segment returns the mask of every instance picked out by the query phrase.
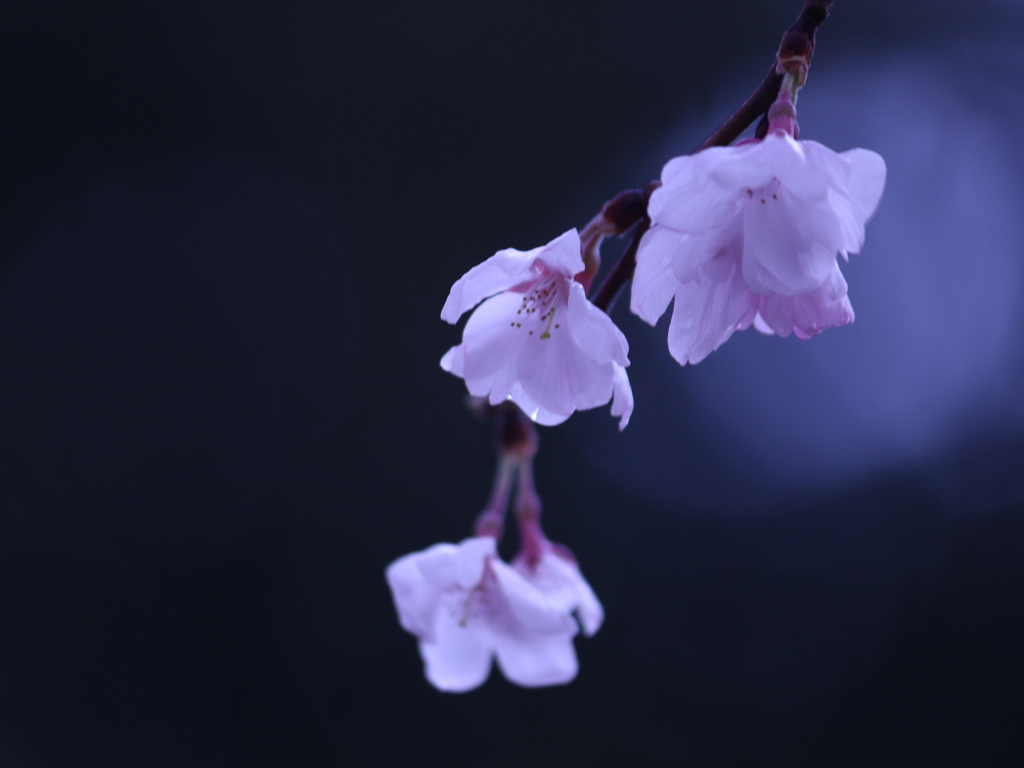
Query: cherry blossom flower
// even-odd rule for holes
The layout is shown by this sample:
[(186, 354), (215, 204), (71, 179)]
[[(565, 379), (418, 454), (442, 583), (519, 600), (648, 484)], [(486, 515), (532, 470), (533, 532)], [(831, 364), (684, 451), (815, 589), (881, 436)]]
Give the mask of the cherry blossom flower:
[(625, 368), (629, 365), (627, 340), (609, 317), (588, 300), (583, 286), (573, 278), (584, 270), (579, 234), (573, 228), (542, 247), (527, 252), (506, 248), (469, 271), (453, 285), (440, 317), (451, 324), (480, 303), (465, 325), (462, 344), (451, 348), (441, 360), (442, 368), (464, 379), (470, 394), (488, 398), (493, 406), (508, 399), (514, 402), (534, 421), (547, 426), (564, 422), (574, 411), (602, 406), (614, 397), (612, 414), (620, 417), (620, 430), (628, 424), (634, 401)]
[(590, 588), (571, 564), (546, 559), (541, 570), (510, 566), (498, 558), (493, 537), (477, 537), (455, 544), (440, 544), (395, 560), (385, 571), (402, 627), (419, 638), (419, 647), (428, 681), (442, 691), (461, 692), (476, 688), (488, 678), (493, 658), (506, 678), (516, 684), (528, 687), (565, 684), (575, 678), (579, 667), (572, 640), (579, 629), (570, 612), (577, 611), (588, 635), (598, 629), (603, 613)]
[(668, 337), (670, 352), (682, 364), (699, 362), (737, 331), (753, 325), (763, 332), (808, 338), (829, 327), (850, 323), (855, 318), (835, 255), (859, 251), (864, 244), (865, 226), (877, 208), (885, 182), (886, 166), (879, 154), (860, 148), (838, 153), (814, 141), (796, 141), (786, 130), (773, 130), (761, 140), (728, 147), (717, 147), (671, 160), (663, 169), (660, 187), (651, 195), (648, 210), (652, 225), (639, 246), (631, 299), (631, 310), (653, 326), (671, 301), (675, 301)]

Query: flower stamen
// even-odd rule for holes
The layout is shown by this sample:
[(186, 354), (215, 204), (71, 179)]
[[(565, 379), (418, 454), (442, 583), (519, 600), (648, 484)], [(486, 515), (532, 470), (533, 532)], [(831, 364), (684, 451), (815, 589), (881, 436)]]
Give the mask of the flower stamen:
[[(551, 339), (550, 329), (551, 330), (553, 320), (555, 316), (555, 307), (551, 307), (546, 314), (547, 320), (547, 325), (545, 330), (540, 337), (542, 339)], [(546, 317), (542, 315), (541, 318), (542, 320)]]

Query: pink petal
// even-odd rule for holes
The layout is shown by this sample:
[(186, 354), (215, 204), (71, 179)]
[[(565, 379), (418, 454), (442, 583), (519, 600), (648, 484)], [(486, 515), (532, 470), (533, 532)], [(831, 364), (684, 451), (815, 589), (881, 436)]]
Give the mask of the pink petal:
[(652, 193), (648, 206), (648, 214), (655, 225), (662, 225), (683, 233), (699, 233), (722, 227), (737, 214), (743, 197), (738, 185), (721, 183), (711, 172), (722, 164), (732, 165), (735, 148), (711, 148), (695, 155), (675, 158), (666, 165), (662, 174), (662, 185)]
[(747, 326), (753, 321), (757, 306), (755, 297), (746, 286), (734, 261), (722, 259), (713, 264), (727, 269), (727, 275), (720, 280), (703, 279), (698, 283), (681, 284), (676, 291), (674, 308), (668, 335), (670, 353), (680, 364), (696, 364), (721, 345), (734, 331)]
[[(738, 258), (742, 252), (742, 217), (736, 216), (725, 226), (697, 235), (689, 236), (675, 252), (672, 267), (674, 275), (679, 282), (690, 282), (719, 271), (718, 265), (730, 263)], [(723, 280), (728, 271), (722, 273)]]
[(792, 297), (770, 296), (762, 299), (759, 312), (768, 326), (782, 338), (794, 333), (798, 338), (807, 339), (830, 327), (853, 323), (854, 314), (847, 296), (847, 284), (836, 264), (834, 270), (826, 280), (813, 291)]
[(587, 299), (583, 287), (577, 282), (573, 282), (569, 288), (568, 307), (568, 321), (570, 330), (576, 343), (581, 350), (597, 362), (602, 363), (613, 361), (622, 366), (628, 366), (628, 344), (624, 336), (607, 314), (596, 307)]
[(447, 544), (437, 544), (415, 555), (417, 565), (424, 579), (442, 591), (456, 585), (467, 590), (474, 588), (479, 584), (483, 576), (486, 557), (496, 555), (494, 538), (489, 537), (472, 537), (464, 540), (457, 545)]
[(524, 687), (533, 687), (564, 684), (573, 680), (578, 672), (578, 662), (572, 641), (573, 633), (565, 632), (552, 635), (520, 635), (495, 633), (495, 649), (498, 666), (509, 681)]
[(743, 217), (743, 274), (750, 288), (761, 295), (772, 293), (791, 295), (811, 290), (826, 278), (834, 265), (838, 242), (834, 216), (820, 215), (806, 204), (796, 201), (785, 187), (774, 185), (763, 190), (745, 206)]
[(440, 599), (440, 592), (436, 587), (425, 580), (417, 563), (420, 553), (414, 553), (395, 560), (386, 569), (386, 579), (391, 590), (401, 626), (407, 631), (428, 641), (433, 639), (434, 621)]
[(490, 672), (494, 641), (488, 625), (479, 618), (462, 621), (462, 606), (454, 602), (438, 612), (434, 642), (421, 641), (418, 648), (425, 663), (425, 674), (429, 682), (441, 691), (462, 692), (478, 687), (486, 680)]
[(464, 377), (464, 371), (465, 357), (462, 345), (458, 345), (450, 348), (443, 356), (440, 362), (441, 369), (460, 377)]
[(636, 267), (631, 288), (631, 311), (653, 326), (665, 312), (674, 294), (677, 281), (672, 269), (674, 253), (688, 236), (662, 226), (655, 226), (644, 234), (639, 246), (636, 259)]
[(533, 263), (543, 248), (539, 248), (526, 252), (513, 249), (506, 249), (498, 252), (484, 262), (472, 268), (453, 285), (441, 313), (441, 318), (450, 323), (456, 323), (461, 315), (487, 298), (536, 276), (537, 272)]
[(784, 134), (774, 133), (767, 136), (763, 139), (756, 154), (756, 159), (767, 171), (768, 177), (761, 187), (776, 179), (795, 198), (803, 202), (824, 199), (837, 169), (828, 166), (822, 167), (819, 159), (810, 157), (806, 150), (807, 142), (799, 142)]
[(857, 148), (838, 155), (847, 165), (847, 174), (842, 185), (832, 192), (829, 199), (839, 223), (842, 234), (839, 247), (842, 251), (857, 253), (863, 247), (866, 225), (878, 207), (885, 185), (886, 167), (883, 159), (877, 154), (868, 150)]
[(586, 634), (590, 637), (597, 632), (603, 622), (604, 616), (603, 608), (576, 564), (562, 557), (554, 551), (546, 551), (531, 569), (527, 563), (518, 559), (513, 566), (531, 583), (567, 612), (575, 612)]
[(565, 232), (540, 249), (536, 258), (552, 271), (560, 273), (565, 276), (570, 277), (582, 271), (584, 267), (581, 252), (581, 244), (578, 231), (574, 228)]
[[(513, 325), (516, 311), (521, 303), (521, 294), (509, 291), (487, 300), (472, 314), (464, 329), (462, 349), (462, 373), (470, 392), (478, 396), (485, 396), (495, 388), (495, 379), (501, 374), (505, 375), (494, 393), (500, 403), (508, 394), (507, 378), (511, 369), (513, 373), (519, 351), (524, 342), (525, 334)], [(454, 353), (450, 362), (454, 365), (458, 358)]]
[[(736, 196), (729, 211), (732, 216), (737, 214), (737, 206), (749, 199), (749, 192), (767, 184), (775, 177), (777, 164), (770, 151), (766, 152), (766, 146), (763, 140), (735, 146), (705, 150), (694, 157), (706, 156), (708, 162), (703, 172), (714, 185), (722, 190)], [(720, 221), (714, 229), (724, 225), (727, 221)]]
[(582, 410), (603, 405), (611, 399), (613, 371), (612, 362), (600, 363), (579, 348), (565, 324), (559, 329), (552, 328), (550, 338), (542, 339), (531, 337), (520, 353), (517, 368), (520, 385), (529, 398), (554, 414), (570, 414), (575, 410)]

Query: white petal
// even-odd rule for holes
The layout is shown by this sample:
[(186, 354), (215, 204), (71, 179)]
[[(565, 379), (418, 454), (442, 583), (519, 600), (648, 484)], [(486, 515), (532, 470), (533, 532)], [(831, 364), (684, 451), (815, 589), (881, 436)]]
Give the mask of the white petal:
[(551, 271), (558, 272), (567, 277), (571, 277), (584, 270), (584, 265), (581, 253), (581, 244), (578, 231), (574, 228), (567, 231), (541, 248), (537, 255), (537, 259), (548, 267)]
[(459, 545), (445, 544), (435, 545), (417, 554), (417, 564), (425, 580), (439, 589), (443, 590), (456, 585), (466, 590), (475, 588), (482, 581), (486, 558), (496, 554), (494, 538), (488, 537), (473, 537), (463, 540)]
[(510, 249), (499, 251), (487, 260), (469, 270), (453, 285), (441, 313), (441, 318), (450, 323), (455, 323), (461, 315), (485, 299), (535, 277), (534, 262), (544, 248), (538, 248), (527, 252)]
[(488, 624), (480, 617), (471, 617), (463, 621), (462, 605), (454, 603), (439, 610), (435, 631), (435, 642), (420, 641), (419, 649), (425, 664), (425, 674), (429, 682), (441, 691), (464, 692), (477, 687), (483, 683), (489, 675), (494, 647), (494, 640)]
[(665, 226), (683, 233), (699, 233), (722, 227), (738, 213), (742, 198), (739, 185), (722, 182), (711, 173), (723, 165), (730, 166), (735, 164), (736, 147), (708, 149), (694, 155), (675, 158), (666, 165), (662, 174), (662, 186), (653, 192), (648, 204), (648, 213), (653, 224)]
[(613, 363), (599, 363), (581, 350), (564, 322), (561, 328), (553, 328), (549, 338), (530, 337), (519, 356), (517, 367), (519, 381), (529, 398), (551, 412), (557, 414), (570, 414), (574, 411), (597, 407), (608, 402), (612, 395)]
[(853, 323), (854, 314), (847, 296), (847, 284), (836, 264), (834, 270), (824, 282), (813, 291), (795, 296), (769, 296), (761, 299), (760, 314), (775, 333), (783, 337), (793, 333), (799, 338), (807, 339), (828, 328)]
[[(675, 252), (672, 264), (673, 273), (678, 281), (685, 283), (700, 279), (701, 275), (713, 274), (721, 270), (721, 266), (739, 258), (743, 244), (742, 217), (736, 216), (725, 226), (696, 235), (689, 236)], [(728, 270), (722, 273), (723, 279)]]
[(386, 579), (391, 590), (401, 626), (407, 631), (428, 641), (433, 639), (434, 621), (438, 608), (441, 593), (436, 587), (425, 580), (417, 563), (420, 553), (414, 553), (395, 560), (386, 569)]
[(532, 569), (524, 561), (517, 561), (514, 566), (529, 581), (567, 612), (575, 612), (580, 621), (586, 635), (591, 636), (597, 632), (603, 622), (604, 616), (603, 608), (587, 581), (582, 575), (577, 564), (566, 559), (552, 550), (544, 553)]
[(760, 332), (767, 335), (774, 335), (774, 331), (763, 318), (759, 312), (755, 317), (753, 323), (754, 328)]
[[(804, 202), (824, 199), (834, 175), (835, 170), (831, 164), (831, 158), (812, 157), (807, 153), (808, 142), (798, 142), (786, 134), (774, 133), (765, 137), (758, 148), (757, 161), (762, 164), (767, 171), (769, 177), (765, 184), (777, 179), (787, 189), (792, 196)], [(829, 151), (834, 159), (838, 157), (836, 153)]]
[(843, 184), (830, 192), (829, 201), (841, 227), (842, 237), (839, 246), (840, 250), (856, 253), (863, 247), (865, 226), (877, 209), (885, 186), (886, 166), (881, 156), (868, 150), (857, 148), (838, 155), (846, 163), (847, 173)]
[(581, 584), (586, 589), (581, 593), (579, 605), (576, 610), (576, 614), (587, 636), (592, 636), (598, 631), (603, 623), (604, 617), (603, 607), (585, 579)]
[(564, 684), (573, 680), (578, 672), (578, 662), (572, 641), (575, 630), (552, 635), (515, 635), (496, 632), (494, 638), (498, 666), (509, 681), (525, 687), (533, 687)]
[[(507, 378), (514, 372), (519, 351), (523, 344), (525, 334), (514, 325), (515, 314), (521, 303), (522, 295), (516, 292), (506, 292), (487, 300), (472, 314), (464, 329), (462, 349), (462, 374), (471, 393), (480, 397), (492, 392), (500, 403), (508, 394)], [(453, 354), (452, 364), (456, 360)]]
[(887, 168), (883, 158), (875, 152), (861, 148), (855, 148), (842, 153), (839, 156), (849, 163), (850, 171), (847, 183), (849, 195), (854, 204), (857, 214), (868, 221), (876, 210), (884, 190)]
[(511, 390), (510, 399), (533, 421), (544, 426), (554, 426), (562, 423), (568, 419), (571, 413), (557, 414), (541, 406), (524, 391), (518, 380)]
[(621, 432), (628, 424), (634, 407), (634, 399), (627, 373), (623, 367), (613, 362), (614, 369), (613, 384), (613, 399), (610, 411), (613, 417), (620, 417), (619, 428)]
[(821, 283), (833, 268), (839, 239), (835, 216), (822, 205), (811, 205), (794, 199), (787, 189), (778, 185), (772, 185), (755, 196), (745, 208), (743, 216), (743, 274), (751, 290), (762, 295), (773, 293), (792, 295), (810, 290)]
[(464, 377), (464, 368), (465, 358), (462, 344), (449, 349), (442, 358), (440, 362), (441, 369), (460, 377)]
[(675, 252), (689, 236), (661, 226), (655, 226), (644, 234), (637, 251), (635, 272), (632, 283), (630, 307), (632, 312), (651, 325), (655, 325), (666, 310), (674, 294), (678, 280), (674, 274), (672, 265)]
[(479, 584), (481, 577), (481, 564), (489, 558), (496, 557), (496, 543), (495, 538), (488, 536), (465, 538), (459, 545), (454, 557), (456, 572), (455, 582), (465, 588), (472, 588)]
[(570, 331), (580, 349), (596, 361), (601, 363), (613, 361), (622, 366), (628, 366), (628, 343), (625, 337), (608, 315), (596, 307), (588, 300), (581, 284), (573, 281), (569, 289), (568, 306), (568, 316)]
[[(700, 158), (704, 156), (707, 160), (702, 173), (722, 191), (720, 194), (729, 194), (733, 206), (738, 205), (731, 196), (735, 195), (740, 204), (749, 199), (749, 192), (770, 182), (776, 175), (776, 163), (770, 152), (766, 153), (763, 140), (725, 148), (715, 148), (703, 151), (694, 157)], [(722, 220), (714, 228), (722, 226), (727, 222)], [(736, 213), (735, 207), (730, 209), (732, 214)]]
[(757, 306), (756, 299), (742, 280), (734, 260), (717, 260), (713, 266), (726, 268), (724, 279), (703, 279), (698, 283), (681, 284), (677, 290), (668, 337), (670, 352), (678, 362), (696, 364), (721, 345), (732, 333), (753, 321)]

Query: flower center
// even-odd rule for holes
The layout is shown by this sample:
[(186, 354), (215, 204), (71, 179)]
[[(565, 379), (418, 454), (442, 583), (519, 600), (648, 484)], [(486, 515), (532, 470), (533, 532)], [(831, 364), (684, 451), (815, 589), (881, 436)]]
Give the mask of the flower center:
[(779, 197), (780, 181), (776, 178), (774, 178), (761, 188), (747, 188), (746, 193), (750, 201), (762, 205), (769, 205), (774, 201), (778, 201)]
[(552, 330), (560, 328), (561, 324), (555, 322), (557, 310), (567, 305), (567, 278), (560, 274), (544, 274), (538, 280), (527, 287), (520, 306), (510, 324), (511, 328), (517, 331), (526, 331), (529, 336), (534, 336), (541, 340), (550, 339)]

